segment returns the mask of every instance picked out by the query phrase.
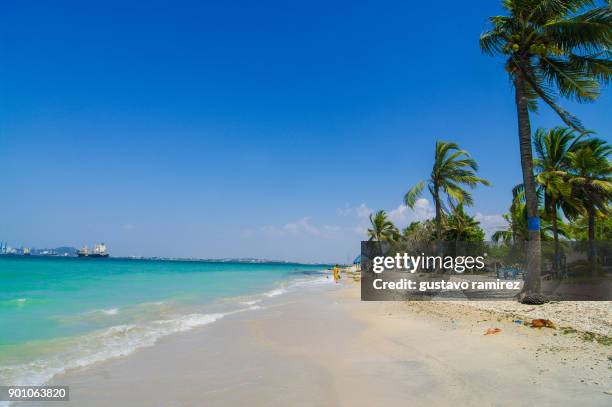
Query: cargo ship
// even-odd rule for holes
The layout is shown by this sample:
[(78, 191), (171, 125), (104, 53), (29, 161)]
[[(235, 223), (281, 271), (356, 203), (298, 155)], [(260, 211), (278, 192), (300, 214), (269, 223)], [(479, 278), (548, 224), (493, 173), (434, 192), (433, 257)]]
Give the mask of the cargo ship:
[(99, 258), (110, 257), (106, 247), (104, 243), (100, 243), (95, 245), (92, 251), (89, 251), (88, 247), (84, 247), (77, 251), (77, 257), (86, 257)]

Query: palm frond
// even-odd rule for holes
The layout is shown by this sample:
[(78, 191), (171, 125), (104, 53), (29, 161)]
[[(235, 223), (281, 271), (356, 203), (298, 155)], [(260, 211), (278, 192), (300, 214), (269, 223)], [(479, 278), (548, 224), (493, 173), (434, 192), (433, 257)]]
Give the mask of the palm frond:
[(608, 84), (612, 79), (612, 52), (605, 50), (595, 54), (585, 55), (578, 55), (572, 54), (568, 56), (568, 64), (574, 71), (581, 71), (597, 80), (602, 84)]
[(590, 9), (581, 14), (567, 18), (562, 18), (553, 20), (543, 25), (543, 32), (544, 36), (554, 42), (555, 45), (568, 52), (578, 51), (587, 53), (603, 49), (608, 49), (612, 44), (612, 32), (610, 28), (612, 25), (612, 7), (609, 6)]
[(418, 183), (407, 192), (404, 197), (404, 201), (407, 207), (414, 208), (414, 206), (417, 200), (421, 195), (423, 190), (427, 184), (427, 182), (426, 181), (422, 181)]
[(594, 101), (600, 94), (600, 88), (599, 81), (590, 74), (585, 74), (585, 69), (576, 69), (576, 65), (560, 58), (548, 57), (542, 57), (540, 66), (542, 71), (549, 82), (555, 84), (562, 96), (582, 102)]
[(560, 106), (556, 104), (552, 97), (544, 91), (543, 87), (538, 83), (531, 73), (526, 70), (522, 70), (525, 79), (534, 91), (548, 104), (567, 125), (581, 133), (586, 131), (583, 126), (581, 121)]

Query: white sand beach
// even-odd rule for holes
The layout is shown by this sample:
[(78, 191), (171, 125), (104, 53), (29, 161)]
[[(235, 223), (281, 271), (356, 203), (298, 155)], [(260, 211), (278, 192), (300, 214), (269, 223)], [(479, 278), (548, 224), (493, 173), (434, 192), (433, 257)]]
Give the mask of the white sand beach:
[[(437, 302), (420, 303), (360, 302), (359, 284), (346, 278), (339, 284), (332, 283), (272, 298), (259, 309), (232, 315), (192, 331), (164, 338), (151, 347), (141, 349), (130, 355), (57, 376), (51, 384), (70, 385), (71, 402), (46, 404), (56, 406), (182, 406), (404, 406), (408, 405), (527, 406), (609, 406), (612, 402), (612, 349), (595, 341), (586, 341), (576, 333), (550, 329), (535, 329), (514, 322), (510, 316), (464, 304)], [(494, 335), (483, 335), (492, 326), (502, 331)], [(610, 303), (606, 314), (610, 319)]]

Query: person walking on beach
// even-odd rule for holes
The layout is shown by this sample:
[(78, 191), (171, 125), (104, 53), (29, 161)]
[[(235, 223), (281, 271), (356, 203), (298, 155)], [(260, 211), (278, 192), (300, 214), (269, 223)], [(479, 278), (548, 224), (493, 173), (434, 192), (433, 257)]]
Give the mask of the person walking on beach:
[(334, 280), (337, 284), (340, 278), (340, 270), (338, 265), (335, 265), (333, 269), (333, 274)]

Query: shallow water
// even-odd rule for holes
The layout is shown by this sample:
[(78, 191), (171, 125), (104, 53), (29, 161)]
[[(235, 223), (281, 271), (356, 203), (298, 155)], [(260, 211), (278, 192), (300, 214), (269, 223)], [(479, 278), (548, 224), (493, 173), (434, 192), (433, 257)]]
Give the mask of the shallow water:
[(0, 257), (0, 384), (40, 384), (67, 369), (84, 366), (113, 357), (129, 354), (139, 347), (152, 345), (160, 337), (212, 323), (230, 313), (247, 312), (258, 307), (259, 302), (305, 284), (311, 284), (321, 280), (323, 266), (291, 264), (275, 264), (221, 263), (190, 261), (152, 261), (148, 260)]

